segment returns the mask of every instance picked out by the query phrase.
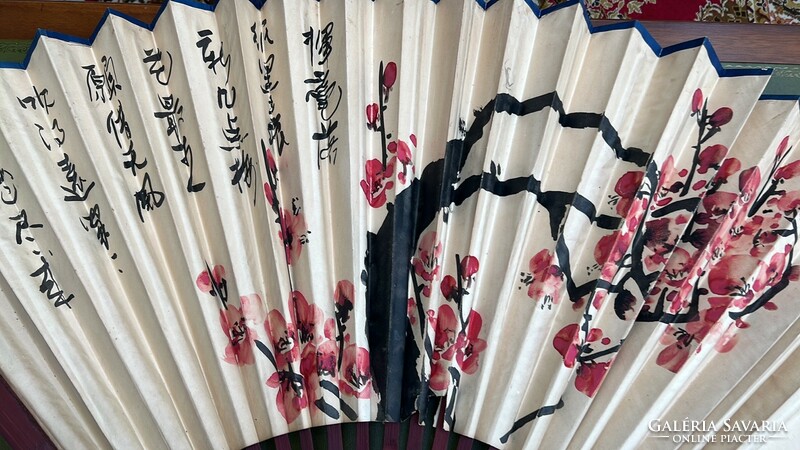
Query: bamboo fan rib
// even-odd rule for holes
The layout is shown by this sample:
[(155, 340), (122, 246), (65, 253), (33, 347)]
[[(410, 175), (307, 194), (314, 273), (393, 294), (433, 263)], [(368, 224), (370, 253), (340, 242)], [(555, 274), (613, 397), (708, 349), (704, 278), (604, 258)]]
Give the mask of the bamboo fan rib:
[[(24, 66), (0, 69), (0, 348), (6, 356), (0, 370), (57, 445), (68, 448), (239, 448), (292, 431), (350, 421), (399, 421), (416, 412), (451, 430), (501, 448), (667, 448), (720, 443), (788, 445), (797, 429), (798, 385), (797, 223), (800, 200), (800, 113), (797, 100), (760, 97), (769, 76), (763, 71), (722, 71), (707, 40), (661, 49), (638, 23), (595, 29), (588, 25), (583, 5), (573, 2), (541, 12), (531, 1), (269, 1), (223, 0), (214, 8), (182, 0), (167, 2), (152, 26), (110, 12), (89, 43), (43, 31)], [(703, 429), (676, 429), (687, 420)]]

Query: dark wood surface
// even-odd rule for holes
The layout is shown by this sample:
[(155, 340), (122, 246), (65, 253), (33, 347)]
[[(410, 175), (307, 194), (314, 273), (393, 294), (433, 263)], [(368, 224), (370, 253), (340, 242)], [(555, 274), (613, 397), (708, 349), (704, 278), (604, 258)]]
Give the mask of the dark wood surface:
[[(720, 59), (725, 62), (742, 62), (784, 64), (800, 64), (800, 26), (751, 24), (703, 23), (666, 21), (644, 21), (644, 25), (663, 47), (699, 37), (709, 37)], [(105, 11), (109, 7), (149, 23), (158, 11), (160, 5), (94, 3), (47, 1), (0, 0), (0, 39), (32, 39), (39, 28), (55, 31), (84, 38), (91, 35)], [(614, 23), (617, 21), (595, 21), (596, 24)]]

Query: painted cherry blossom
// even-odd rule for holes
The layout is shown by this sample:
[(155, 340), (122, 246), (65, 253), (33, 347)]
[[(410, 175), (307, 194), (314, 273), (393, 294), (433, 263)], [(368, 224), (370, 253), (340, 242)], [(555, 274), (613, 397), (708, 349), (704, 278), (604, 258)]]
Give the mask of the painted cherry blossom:
[(297, 262), (301, 254), (303, 245), (306, 241), (307, 227), (303, 214), (298, 212), (292, 212), (284, 208), (281, 212), (279, 223), (281, 228), (279, 232), (279, 237), (284, 245), (287, 264), (291, 265)]
[(349, 344), (343, 351), (343, 361), (339, 384), (339, 388), (344, 394), (363, 399), (371, 396), (371, 381), (369, 352), (365, 349), (354, 344)]
[(369, 204), (373, 208), (380, 208), (387, 202), (387, 190), (391, 190), (394, 186), (394, 182), (390, 180), (394, 172), (394, 165), (389, 165), (385, 168), (380, 160), (377, 159), (367, 160), (365, 167), (365, 178), (361, 180), (360, 185), (364, 193)]

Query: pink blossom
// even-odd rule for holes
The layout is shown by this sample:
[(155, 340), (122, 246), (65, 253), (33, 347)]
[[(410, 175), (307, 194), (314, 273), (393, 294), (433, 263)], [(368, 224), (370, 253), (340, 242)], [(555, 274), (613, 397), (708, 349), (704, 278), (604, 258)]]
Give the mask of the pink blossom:
[[(256, 332), (247, 325), (248, 315), (254, 315), (248, 302), (248, 297), (242, 297), (242, 307), (238, 308), (232, 305), (228, 305), (226, 309), (220, 309), (220, 324), (228, 339), (228, 344), (225, 349), (223, 360), (229, 364), (240, 365), (247, 365), (255, 363), (253, 351), (254, 340), (258, 337)], [(260, 305), (260, 299), (257, 294), (253, 294), (255, 299)]]
[(583, 363), (578, 367), (577, 374), (575, 381), (575, 385), (576, 389), (589, 397), (593, 397), (596, 393), (605, 377), (610, 366), (611, 362), (597, 362), (591, 361)]
[(395, 83), (397, 76), (397, 65), (393, 62), (389, 62), (384, 69), (383, 78), (383, 84), (386, 89), (391, 89)]
[(324, 319), (324, 315), (321, 309), (317, 306), (313, 304), (309, 304), (303, 294), (299, 291), (294, 291), (291, 295), (290, 303), (291, 309), (291, 316), (294, 324), (295, 324), (298, 337), (301, 343), (315, 342), (316, 331), (317, 326), (322, 326)]
[(382, 162), (377, 159), (373, 159), (366, 162), (365, 169), (365, 178), (360, 181), (360, 185), (365, 195), (370, 206), (374, 208), (382, 207), (387, 202), (387, 195), (386, 191), (393, 188), (394, 182), (390, 180), (394, 172), (394, 167), (390, 164), (384, 169)]
[(225, 270), (222, 265), (216, 265), (212, 270), (211, 275), (208, 270), (205, 270), (200, 273), (196, 279), (196, 286), (204, 293), (212, 293), (214, 286), (219, 286), (224, 282)]
[(366, 113), (367, 123), (368, 128), (373, 129), (377, 128), (377, 123), (379, 116), (379, 105), (375, 103), (367, 105), (365, 112)]
[(692, 102), (692, 113), (695, 114), (701, 110), (703, 106), (703, 94), (700, 88), (697, 88), (693, 95)]
[(469, 315), (466, 331), (462, 330), (457, 337), (455, 345), (455, 358), (458, 365), (464, 373), (473, 374), (478, 368), (478, 363), (479, 355), (487, 346), (486, 342), (478, 337), (482, 326), (482, 319), (479, 313), (473, 310)]
[(275, 351), (275, 357), (279, 368), (287, 367), (290, 362), (298, 360), (300, 355), (295, 326), (291, 323), (287, 323), (279, 310), (272, 310), (268, 315), (264, 325), (267, 334), (270, 338), (272, 344)]
[(708, 122), (712, 127), (720, 127), (730, 122), (733, 116), (733, 112), (731, 108), (726, 107), (722, 107), (718, 109), (709, 117)]
[(282, 241), (285, 249), (285, 253), (287, 264), (291, 265), (297, 262), (301, 253), (303, 244), (302, 239), (307, 232), (307, 226), (302, 213), (293, 214), (288, 210), (282, 207), (280, 217), (280, 226), (279, 237)]
[(369, 351), (352, 343), (343, 350), (342, 363), (342, 370), (340, 375), (339, 386), (342, 393), (362, 399), (371, 397), (371, 380)]

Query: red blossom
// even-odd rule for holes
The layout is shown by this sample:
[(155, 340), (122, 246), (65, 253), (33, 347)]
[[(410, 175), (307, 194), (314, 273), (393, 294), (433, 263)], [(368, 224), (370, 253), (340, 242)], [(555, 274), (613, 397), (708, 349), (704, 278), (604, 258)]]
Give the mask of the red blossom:
[(279, 369), (288, 367), (288, 363), (298, 360), (300, 355), (297, 340), (297, 334), (294, 325), (286, 322), (281, 312), (277, 310), (272, 310), (268, 315), (267, 319), (264, 323), (265, 329), (273, 345), (277, 365)]
[(348, 280), (342, 280), (337, 283), (334, 294), (334, 301), (337, 307), (340, 308), (352, 309), (354, 301), (354, 284)]
[(693, 95), (692, 102), (692, 114), (698, 113), (702, 109), (703, 105), (703, 94), (700, 88), (697, 88)]
[(680, 287), (691, 269), (692, 269), (694, 262), (689, 253), (684, 249), (679, 247), (674, 250), (663, 270), (666, 283), (674, 287)]
[(302, 382), (298, 381), (288, 370), (281, 370), (276, 372), (267, 380), (266, 384), (270, 387), (275, 388), (279, 388), (276, 399), (276, 404), (279, 412), (284, 418), (289, 425), (299, 417), (301, 411), (309, 405), (309, 401), (306, 389)]
[(555, 336), (553, 342), (553, 347), (561, 354), (564, 361), (564, 365), (569, 368), (573, 367), (578, 354), (579, 332), (579, 325), (575, 323), (566, 326), (559, 330)]
[(223, 283), (225, 275), (225, 268), (221, 265), (216, 265), (212, 270), (211, 275), (208, 270), (205, 270), (200, 273), (196, 279), (196, 286), (204, 293), (212, 293), (214, 285), (220, 285)]
[(534, 279), (528, 287), (528, 296), (533, 299), (536, 300), (548, 297), (555, 299), (556, 295), (562, 284), (563, 278), (563, 274), (553, 254), (546, 249), (543, 249), (533, 256), (529, 262), (529, 268)]
[(726, 158), (722, 163), (713, 178), (711, 184), (715, 186), (721, 185), (727, 183), (728, 178), (732, 175), (737, 172), (741, 169), (741, 162), (736, 158)]
[(455, 345), (455, 358), (458, 365), (464, 373), (471, 374), (477, 372), (479, 355), (487, 346), (486, 342), (478, 337), (480, 333), (482, 325), (482, 319), (479, 313), (473, 310), (469, 314), (466, 332), (462, 330), (457, 337)]
[(437, 316), (432, 310), (428, 310), (428, 318), (430, 325), (435, 329), (433, 355), (433, 360), (436, 361), (440, 359), (451, 360), (455, 350), (453, 346), (455, 342), (458, 323), (453, 309), (448, 304), (444, 304), (439, 307)]
[(301, 356), (300, 370), (307, 393), (313, 392), (317, 390), (319, 386), (318, 364), (316, 347), (313, 342), (310, 342), (304, 346)]
[(644, 172), (640, 171), (629, 171), (620, 178), (615, 185), (614, 190), (620, 197), (616, 205), (616, 212), (621, 216), (625, 216), (627, 213), (644, 177)]
[(440, 285), (440, 289), (442, 294), (446, 299), (451, 300), (455, 299), (458, 289), (457, 282), (455, 278), (450, 275), (446, 275), (443, 279)]
[(727, 107), (722, 107), (718, 109), (709, 117), (708, 122), (712, 127), (720, 127), (730, 122), (733, 116), (733, 112), (731, 108)]
[[(761, 270), (753, 284), (753, 288), (756, 292), (761, 291), (774, 285), (781, 280), (787, 261), (787, 254), (779, 252), (772, 255), (768, 264), (760, 264)], [(787, 245), (787, 252), (791, 250), (791, 247)]]
[(407, 316), (411, 324), (412, 325), (416, 325), (417, 321), (416, 310), (416, 303), (413, 297), (409, 297), (407, 304)]
[(430, 231), (422, 236), (417, 247), (417, 254), (412, 260), (412, 264), (416, 275), (421, 278), (423, 287), (422, 294), (426, 297), (430, 297), (432, 281), (437, 277), (440, 268), (439, 261), (442, 251), (442, 245), (437, 239), (437, 235), (435, 231)]
[(299, 291), (295, 291), (291, 293), (290, 305), (292, 306), (291, 313), (293, 323), (295, 324), (298, 337), (303, 344), (315, 341), (316, 331), (317, 326), (322, 325), (324, 318), (324, 314), (320, 308), (313, 304), (309, 304), (303, 294)]
[(708, 280), (709, 288), (713, 294), (721, 295), (744, 296), (752, 289), (748, 282), (752, 274), (757, 273), (759, 266), (763, 264), (756, 258), (746, 255), (731, 255), (723, 258), (714, 265), (709, 272)]
[(800, 191), (789, 191), (784, 194), (778, 197), (774, 197), (767, 202), (768, 206), (773, 206), (779, 209), (781, 212), (786, 213), (800, 208)]
[(336, 342), (332, 340), (325, 340), (316, 347), (317, 363), (317, 370), (320, 375), (336, 376), (337, 359), (339, 350)]
[(340, 375), (339, 386), (342, 393), (362, 399), (371, 397), (371, 386), (370, 363), (369, 352), (364, 348), (352, 344), (343, 349), (342, 364), (342, 370)]
[(377, 124), (379, 117), (379, 104), (373, 103), (366, 106), (366, 110), (365, 111), (367, 120), (367, 124), (368, 128), (373, 129), (377, 128)]
[(591, 361), (582, 364), (578, 367), (577, 374), (575, 381), (575, 388), (589, 397), (593, 397), (596, 393), (605, 377), (610, 366), (611, 362), (595, 362)]
[(790, 135), (786, 135), (779, 144), (776, 150), (776, 158), (780, 159), (786, 152), (789, 148), (788, 143), (789, 145), (789, 141)]
[(720, 144), (716, 144), (707, 147), (700, 152), (698, 156), (699, 164), (698, 163), (697, 173), (704, 174), (711, 168), (717, 168), (728, 152), (728, 148), (725, 146)]
[(394, 168), (392, 164), (387, 164), (385, 170), (381, 161), (377, 159), (367, 160), (365, 167), (365, 178), (360, 181), (360, 185), (370, 206), (374, 208), (382, 207), (387, 201), (386, 191), (393, 188), (394, 182), (390, 180), (394, 172)]
[(408, 145), (402, 140), (397, 140), (397, 156), (398, 160), (404, 165), (408, 165), (412, 163), (412, 153)]
[(391, 89), (395, 83), (397, 76), (397, 65), (393, 62), (389, 62), (384, 69), (383, 78), (383, 84), (386, 89)]
[(254, 363), (253, 345), (258, 336), (255, 330), (251, 327), (253, 323), (263, 319), (263, 311), (260, 297), (256, 294), (240, 297), (241, 307), (237, 308), (229, 304), (226, 309), (220, 310), (220, 324), (229, 341), (226, 347), (223, 359), (226, 363), (237, 365), (248, 365)]
[(294, 214), (282, 207), (279, 221), (281, 229), (279, 232), (279, 237), (282, 241), (285, 249), (285, 253), (287, 264), (291, 265), (297, 262), (301, 253), (303, 244), (300, 239), (307, 233), (307, 226), (302, 213)]
[(774, 178), (778, 180), (784, 179), (784, 180), (793, 178), (800, 174), (800, 160), (798, 160), (781, 167), (775, 171)]
[(474, 276), (478, 272), (479, 268), (479, 262), (477, 258), (473, 256), (468, 255), (463, 258), (460, 265), (461, 267), (462, 276), (464, 279), (468, 279)]
[(713, 216), (720, 217), (726, 215), (733, 203), (737, 201), (738, 195), (733, 193), (718, 191), (703, 198), (702, 203), (705, 210), (706, 211)]
[(674, 373), (678, 373), (688, 359), (691, 353), (691, 347), (684, 345), (680, 342), (677, 341), (670, 344), (660, 352), (656, 359), (656, 364)]

